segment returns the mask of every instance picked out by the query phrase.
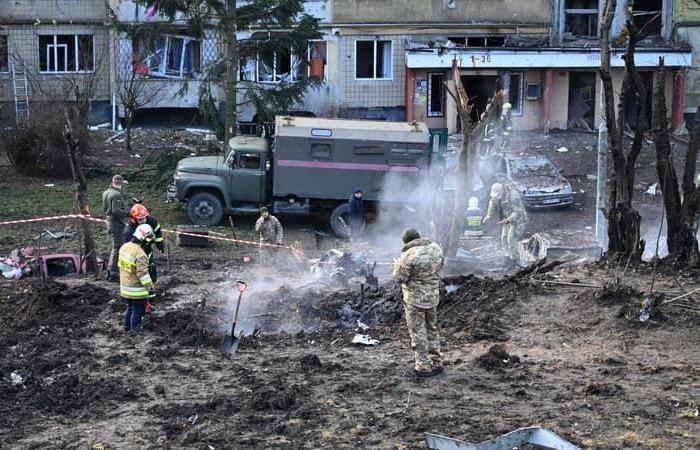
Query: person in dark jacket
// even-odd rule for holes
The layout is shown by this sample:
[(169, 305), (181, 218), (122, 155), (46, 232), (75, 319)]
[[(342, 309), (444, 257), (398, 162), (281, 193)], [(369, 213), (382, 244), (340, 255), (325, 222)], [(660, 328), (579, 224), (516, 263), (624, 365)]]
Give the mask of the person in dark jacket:
[(365, 223), (365, 212), (363, 200), (363, 192), (360, 188), (356, 188), (350, 198), (348, 203), (349, 205), (349, 226), (352, 237), (359, 237), (362, 233)]
[[(137, 203), (130, 208), (130, 220), (125, 230), (124, 242), (128, 242), (139, 225), (146, 224), (152, 227), (154, 238), (149, 240), (142, 245), (149, 261), (149, 274), (154, 284), (157, 280), (157, 269), (153, 247), (154, 244), (162, 254), (165, 250), (165, 244), (161, 229), (161, 226), (144, 205)], [(154, 289), (146, 300), (145, 308), (147, 313), (150, 313), (153, 307), (151, 301), (157, 296)]]

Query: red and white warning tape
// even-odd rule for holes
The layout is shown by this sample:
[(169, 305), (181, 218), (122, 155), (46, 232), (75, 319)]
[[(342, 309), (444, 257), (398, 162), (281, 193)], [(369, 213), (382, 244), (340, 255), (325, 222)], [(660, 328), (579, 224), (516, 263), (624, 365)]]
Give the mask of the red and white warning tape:
[[(174, 230), (162, 229), (163, 232), (178, 235), (189, 236), (199, 238), (205, 238), (215, 240), (259, 247), (269, 247), (283, 249), (288, 249), (295, 251), (292, 247), (287, 245), (271, 244), (212, 235), (210, 234), (206, 236), (199, 234)], [(49, 221), (71, 219), (78, 219), (104, 223), (108, 221), (106, 219), (89, 215), (79, 214), (68, 214), (63, 215), (35, 218), (0, 222), (0, 226), (31, 223)], [(394, 263), (382, 262), (378, 262), (377, 265), (391, 265)]]
[[(224, 237), (211, 235), (203, 236), (199, 234), (174, 230), (163, 229), (162, 232), (178, 235), (190, 236), (200, 238), (204, 238), (222, 241), (261, 247), (261, 246), (285, 249), (291, 249), (291, 246), (280, 245), (276, 244), (269, 244), (252, 241)], [(17, 220), (0, 222), (0, 226), (5, 225), (25, 224), (30, 223), (49, 221), (71, 219), (78, 219), (104, 223), (108, 221), (103, 218), (80, 214), (68, 214), (63, 215)]]

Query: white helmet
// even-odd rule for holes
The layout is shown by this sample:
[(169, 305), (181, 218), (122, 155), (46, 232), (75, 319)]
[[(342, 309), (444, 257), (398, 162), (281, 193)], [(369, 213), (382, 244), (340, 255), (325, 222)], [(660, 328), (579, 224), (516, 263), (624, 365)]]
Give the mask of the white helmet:
[(140, 224), (136, 229), (133, 234), (135, 238), (142, 242), (148, 242), (154, 239), (155, 235), (153, 230), (151, 226), (147, 224)]
[(490, 197), (493, 198), (498, 199), (502, 198), (505, 192), (505, 189), (502, 183), (494, 183), (491, 188)]
[(468, 210), (477, 210), (479, 207), (479, 201), (477, 197), (473, 196), (468, 199)]

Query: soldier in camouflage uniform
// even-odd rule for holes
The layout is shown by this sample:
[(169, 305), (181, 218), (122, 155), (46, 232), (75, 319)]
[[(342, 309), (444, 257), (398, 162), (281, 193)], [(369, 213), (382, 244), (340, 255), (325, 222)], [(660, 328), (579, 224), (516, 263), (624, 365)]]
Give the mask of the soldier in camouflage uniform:
[(107, 219), (107, 228), (112, 240), (112, 247), (108, 264), (107, 279), (113, 282), (119, 282), (118, 256), (119, 250), (124, 242), (124, 234), (127, 222), (129, 218), (129, 211), (126, 207), (123, 195), (123, 189), (126, 182), (121, 175), (113, 175), (111, 186), (102, 194), (102, 203), (103, 211)]
[[(260, 211), (261, 215), (259, 219), (256, 221), (255, 230), (259, 235), (259, 240), (261, 244), (273, 244), (282, 245), (283, 241), (283, 228), (279, 220), (275, 216), (270, 215), (267, 207), (262, 207)], [(259, 248), (260, 256), (260, 263), (272, 260), (275, 247), (261, 245)]]
[(415, 359), (415, 374), (420, 377), (427, 377), (443, 372), (442, 357), (440, 350), (439, 333), (437, 321), (437, 308), (439, 301), (439, 288), (440, 278), (439, 273), (443, 265), (444, 260), (441, 247), (436, 243), (428, 239), (421, 238), (417, 230), (408, 228), (402, 235), (402, 239), (405, 245), (399, 258), (395, 262), (393, 276), (396, 281), (401, 283), (407, 324)]
[(516, 263), (519, 262), (519, 250), (518, 245), (523, 236), (524, 230), (527, 223), (527, 214), (517, 191), (506, 184), (498, 183), (492, 185), (489, 205), (487, 214), (484, 218), (484, 224), (495, 217), (498, 224), (502, 225), (501, 236), (501, 246), (503, 253)]

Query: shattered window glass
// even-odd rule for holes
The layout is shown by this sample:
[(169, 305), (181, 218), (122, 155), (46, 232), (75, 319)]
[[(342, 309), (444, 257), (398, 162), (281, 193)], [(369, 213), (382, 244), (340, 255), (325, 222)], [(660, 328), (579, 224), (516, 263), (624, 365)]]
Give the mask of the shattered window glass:
[(142, 75), (151, 77), (182, 78), (191, 78), (196, 79), (200, 78), (202, 71), (202, 50), (201, 41), (184, 37), (163, 35), (154, 39), (150, 44), (141, 40), (133, 42), (134, 55), (141, 53), (146, 49), (144, 58), (138, 62), (140, 68), (147, 68), (147, 73), (139, 73)]
[(41, 35), (39, 38), (39, 63), (40, 71), (45, 72), (54, 72), (58, 73), (92, 71), (94, 67), (93, 39), (92, 35)]

